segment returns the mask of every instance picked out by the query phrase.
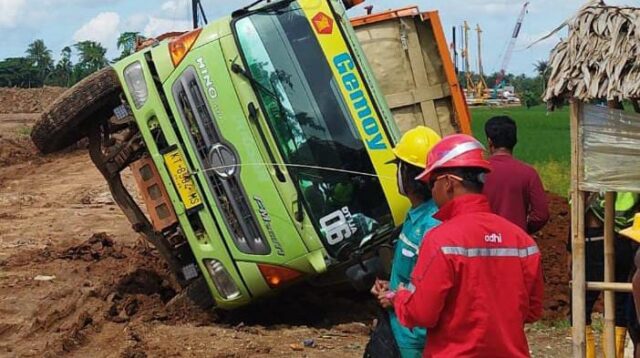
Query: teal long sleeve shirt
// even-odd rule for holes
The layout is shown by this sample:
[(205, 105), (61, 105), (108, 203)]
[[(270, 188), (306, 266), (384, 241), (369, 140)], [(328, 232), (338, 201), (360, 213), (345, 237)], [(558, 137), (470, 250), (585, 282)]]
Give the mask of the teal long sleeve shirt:
[[(395, 291), (400, 283), (403, 283), (406, 287), (410, 282), (411, 273), (417, 261), (418, 249), (426, 233), (441, 222), (431, 217), (437, 212), (438, 208), (433, 200), (429, 200), (414, 208), (410, 209), (407, 215), (400, 235), (396, 243), (395, 248), (390, 279), (390, 289)], [(399, 348), (404, 349), (421, 349), (424, 347), (426, 338), (426, 329), (420, 328), (409, 329), (401, 325), (393, 311), (390, 311), (390, 318), (391, 328)]]

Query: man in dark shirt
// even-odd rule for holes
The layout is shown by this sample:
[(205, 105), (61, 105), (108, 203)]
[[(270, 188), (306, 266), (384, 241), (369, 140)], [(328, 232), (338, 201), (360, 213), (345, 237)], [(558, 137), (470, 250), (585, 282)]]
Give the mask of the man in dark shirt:
[(513, 157), (513, 149), (517, 142), (517, 128), (514, 120), (507, 116), (498, 116), (489, 119), (485, 125), (485, 131), (491, 156), (489, 160), (493, 169), (487, 176), (483, 192), (488, 198), (493, 212), (507, 219), (517, 225), (530, 234), (537, 232), (546, 224), (549, 218), (548, 201), (540, 178), (535, 169)]

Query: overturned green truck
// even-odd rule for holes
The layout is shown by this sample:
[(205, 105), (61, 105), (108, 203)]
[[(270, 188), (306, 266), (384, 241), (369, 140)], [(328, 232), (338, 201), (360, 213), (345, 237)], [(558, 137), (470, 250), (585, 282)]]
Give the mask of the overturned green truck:
[[(43, 153), (56, 152), (88, 136), (90, 157), (107, 181), (114, 198), (136, 230), (157, 248), (188, 295), (202, 305), (232, 310), (301, 280), (342, 276), (351, 267), (360, 268), (369, 278), (380, 265), (372, 264), (377, 247), (393, 238), (393, 231), (400, 226), (410, 204), (398, 193), (391, 149), (401, 135), (393, 115), (404, 129), (417, 124), (427, 124), (444, 134), (468, 130), (468, 118), (452, 69), (437, 16), (420, 13), (414, 8), (355, 19), (356, 32), (346, 15), (350, 0), (281, 0), (245, 8), (206, 26), (154, 44), (86, 78), (64, 94), (45, 111), (31, 133), (32, 140)], [(406, 40), (399, 36), (400, 52), (406, 52), (414, 84), (383, 81), (379, 88), (375, 76), (385, 78), (385, 64), (368, 57), (367, 41), (375, 38), (377, 27), (405, 26), (413, 24)], [(122, 180), (122, 173), (131, 169), (139, 193), (129, 193)], [(423, 71), (416, 67), (417, 55), (422, 56)], [(394, 113), (386, 106), (388, 101), (393, 104)]]

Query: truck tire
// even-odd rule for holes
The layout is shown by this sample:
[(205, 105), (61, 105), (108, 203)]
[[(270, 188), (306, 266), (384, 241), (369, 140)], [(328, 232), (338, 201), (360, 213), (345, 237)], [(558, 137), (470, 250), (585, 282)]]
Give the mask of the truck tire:
[(93, 125), (98, 125), (110, 117), (113, 109), (120, 104), (119, 96), (122, 89), (116, 73), (111, 67), (106, 67), (85, 78), (67, 90), (46, 109), (34, 126), (31, 132), (31, 139), (38, 149), (44, 154), (52, 153), (63, 149), (75, 143), (87, 135), (88, 130)]

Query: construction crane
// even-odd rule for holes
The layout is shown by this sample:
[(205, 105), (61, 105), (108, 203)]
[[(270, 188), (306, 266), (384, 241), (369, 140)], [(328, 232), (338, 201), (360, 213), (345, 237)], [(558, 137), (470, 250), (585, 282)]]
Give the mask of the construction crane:
[(453, 56), (454, 67), (456, 75), (456, 77), (459, 73), (458, 51), (457, 44), (457, 31), (456, 26), (452, 26), (452, 35), (451, 52)]
[(516, 23), (515, 27), (503, 58), (500, 71), (497, 76), (494, 88), (494, 94), (498, 95), (497, 94), (497, 89), (503, 87), (504, 83), (503, 82), (504, 78), (506, 75), (507, 68), (511, 60), (516, 43), (518, 37), (521, 29), (524, 18), (527, 12), (527, 8), (531, 2), (526, 1), (523, 6)]
[(470, 28), (468, 25), (467, 21), (464, 21), (463, 30), (463, 48), (462, 52), (463, 62), (463, 67), (465, 74), (465, 87), (467, 91), (467, 94), (475, 93), (475, 84), (472, 77), (470, 61), (469, 48), (469, 32)]
[(478, 56), (478, 72), (479, 78), (475, 85), (476, 98), (485, 98), (485, 90), (488, 89), (484, 76), (484, 72), (482, 60), (482, 30), (478, 23), (476, 28), (477, 34)]

